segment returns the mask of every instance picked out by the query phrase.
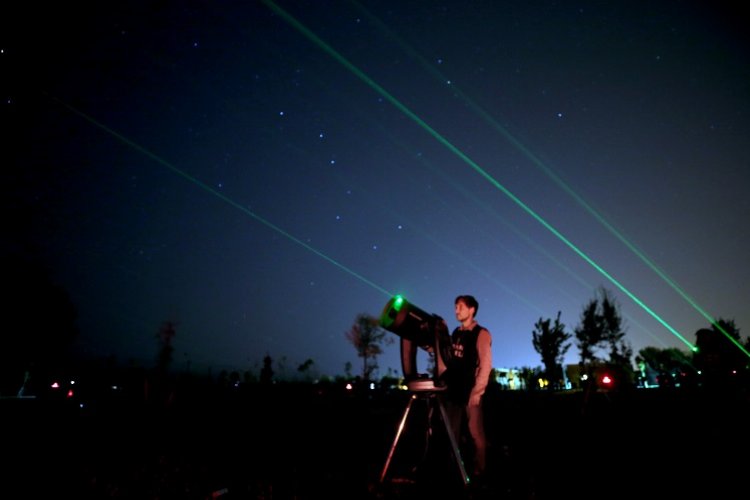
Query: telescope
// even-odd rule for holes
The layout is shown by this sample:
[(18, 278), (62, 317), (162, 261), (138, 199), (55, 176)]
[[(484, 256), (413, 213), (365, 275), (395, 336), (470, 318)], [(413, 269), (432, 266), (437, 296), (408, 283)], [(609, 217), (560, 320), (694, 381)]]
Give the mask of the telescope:
[[(405, 428), (413, 404), (417, 399), (426, 402), (428, 407), (428, 424), (430, 431), (427, 435), (432, 435), (432, 413), (437, 409), (449, 441), (454, 459), (464, 486), (468, 485), (469, 479), (464, 467), (457, 440), (449, 424), (449, 419), (441, 397), (448, 388), (445, 375), (451, 362), (451, 341), (445, 321), (438, 315), (428, 313), (406, 300), (402, 295), (396, 295), (389, 300), (380, 317), (380, 326), (400, 337), (402, 370), (407, 387), (412, 393), (406, 406), (380, 477), (381, 484), (385, 481), (400, 438)], [(417, 369), (417, 353), (420, 348), (435, 356), (431, 374), (420, 374)]]
[[(443, 377), (450, 362), (451, 354), (450, 336), (445, 321), (438, 315), (428, 313), (408, 301), (401, 295), (396, 295), (387, 302), (380, 317), (380, 326), (400, 337), (401, 359), (403, 375), (409, 389), (414, 390), (434, 390), (445, 386)], [(417, 369), (417, 353), (420, 348), (428, 352), (435, 360), (431, 374), (420, 374)]]

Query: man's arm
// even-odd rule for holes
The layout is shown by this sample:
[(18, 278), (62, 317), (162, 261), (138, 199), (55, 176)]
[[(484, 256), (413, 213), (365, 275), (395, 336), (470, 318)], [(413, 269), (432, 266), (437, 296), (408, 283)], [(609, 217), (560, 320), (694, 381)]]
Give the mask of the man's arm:
[(477, 346), (479, 362), (476, 372), (474, 386), (470, 395), (469, 402), (469, 406), (477, 406), (480, 404), (482, 395), (484, 394), (487, 387), (492, 366), (491, 336), (489, 330), (483, 329), (479, 333), (477, 339)]

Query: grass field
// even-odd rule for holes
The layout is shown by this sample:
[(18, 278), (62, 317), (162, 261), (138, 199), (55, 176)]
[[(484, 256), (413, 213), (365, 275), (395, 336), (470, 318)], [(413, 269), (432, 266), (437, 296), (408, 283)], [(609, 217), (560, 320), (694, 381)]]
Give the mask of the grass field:
[[(489, 443), (487, 484), (465, 486), (439, 419), (428, 420), (428, 409), (436, 404), (421, 398), (414, 404), (383, 482), (379, 481), (410, 392), (381, 393), (322, 390), (311, 384), (178, 394), (168, 402), (92, 401), (82, 407), (70, 401), (33, 398), (2, 400), (5, 466), (3, 484), (8, 498), (44, 497), (158, 499), (256, 499), (497, 498), (530, 499), (669, 498), (706, 493), (712, 498), (736, 498), (744, 482), (750, 440), (747, 429), (749, 403), (745, 393), (719, 394), (685, 391), (635, 390), (625, 393), (547, 393), (498, 390), (487, 394), (485, 410)], [(463, 459), (470, 455), (462, 442)]]

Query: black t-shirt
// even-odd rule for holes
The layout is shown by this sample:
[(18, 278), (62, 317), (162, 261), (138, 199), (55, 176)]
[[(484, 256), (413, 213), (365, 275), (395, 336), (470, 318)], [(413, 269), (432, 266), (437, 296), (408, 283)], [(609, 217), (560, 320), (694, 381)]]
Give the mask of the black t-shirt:
[(477, 345), (478, 336), (483, 327), (477, 324), (470, 330), (464, 330), (459, 327), (454, 330), (451, 336), (451, 359), (446, 373), (447, 391), (451, 401), (462, 404), (467, 404), (471, 391), (475, 384), (476, 371), (479, 364), (479, 355)]

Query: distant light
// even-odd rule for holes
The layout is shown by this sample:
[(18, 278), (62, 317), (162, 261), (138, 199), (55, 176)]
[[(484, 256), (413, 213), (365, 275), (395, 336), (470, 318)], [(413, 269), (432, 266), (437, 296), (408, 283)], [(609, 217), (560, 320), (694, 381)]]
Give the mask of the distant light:
[(72, 389), (69, 389), (67, 393), (67, 397), (70, 398), (72, 398), (74, 395), (74, 393)]
[(370, 390), (374, 390), (375, 388), (375, 386), (374, 382), (370, 382), (369, 386)]
[(352, 384), (351, 383), (347, 383), (345, 387), (347, 391), (348, 390), (352, 390), (353, 388)]
[(51, 388), (56, 389), (58, 389), (60, 386), (58, 382), (56, 381), (51, 384)]
[(602, 383), (606, 385), (611, 385), (613, 381), (613, 380), (609, 375), (605, 374), (606, 375), (603, 375), (601, 379)]

